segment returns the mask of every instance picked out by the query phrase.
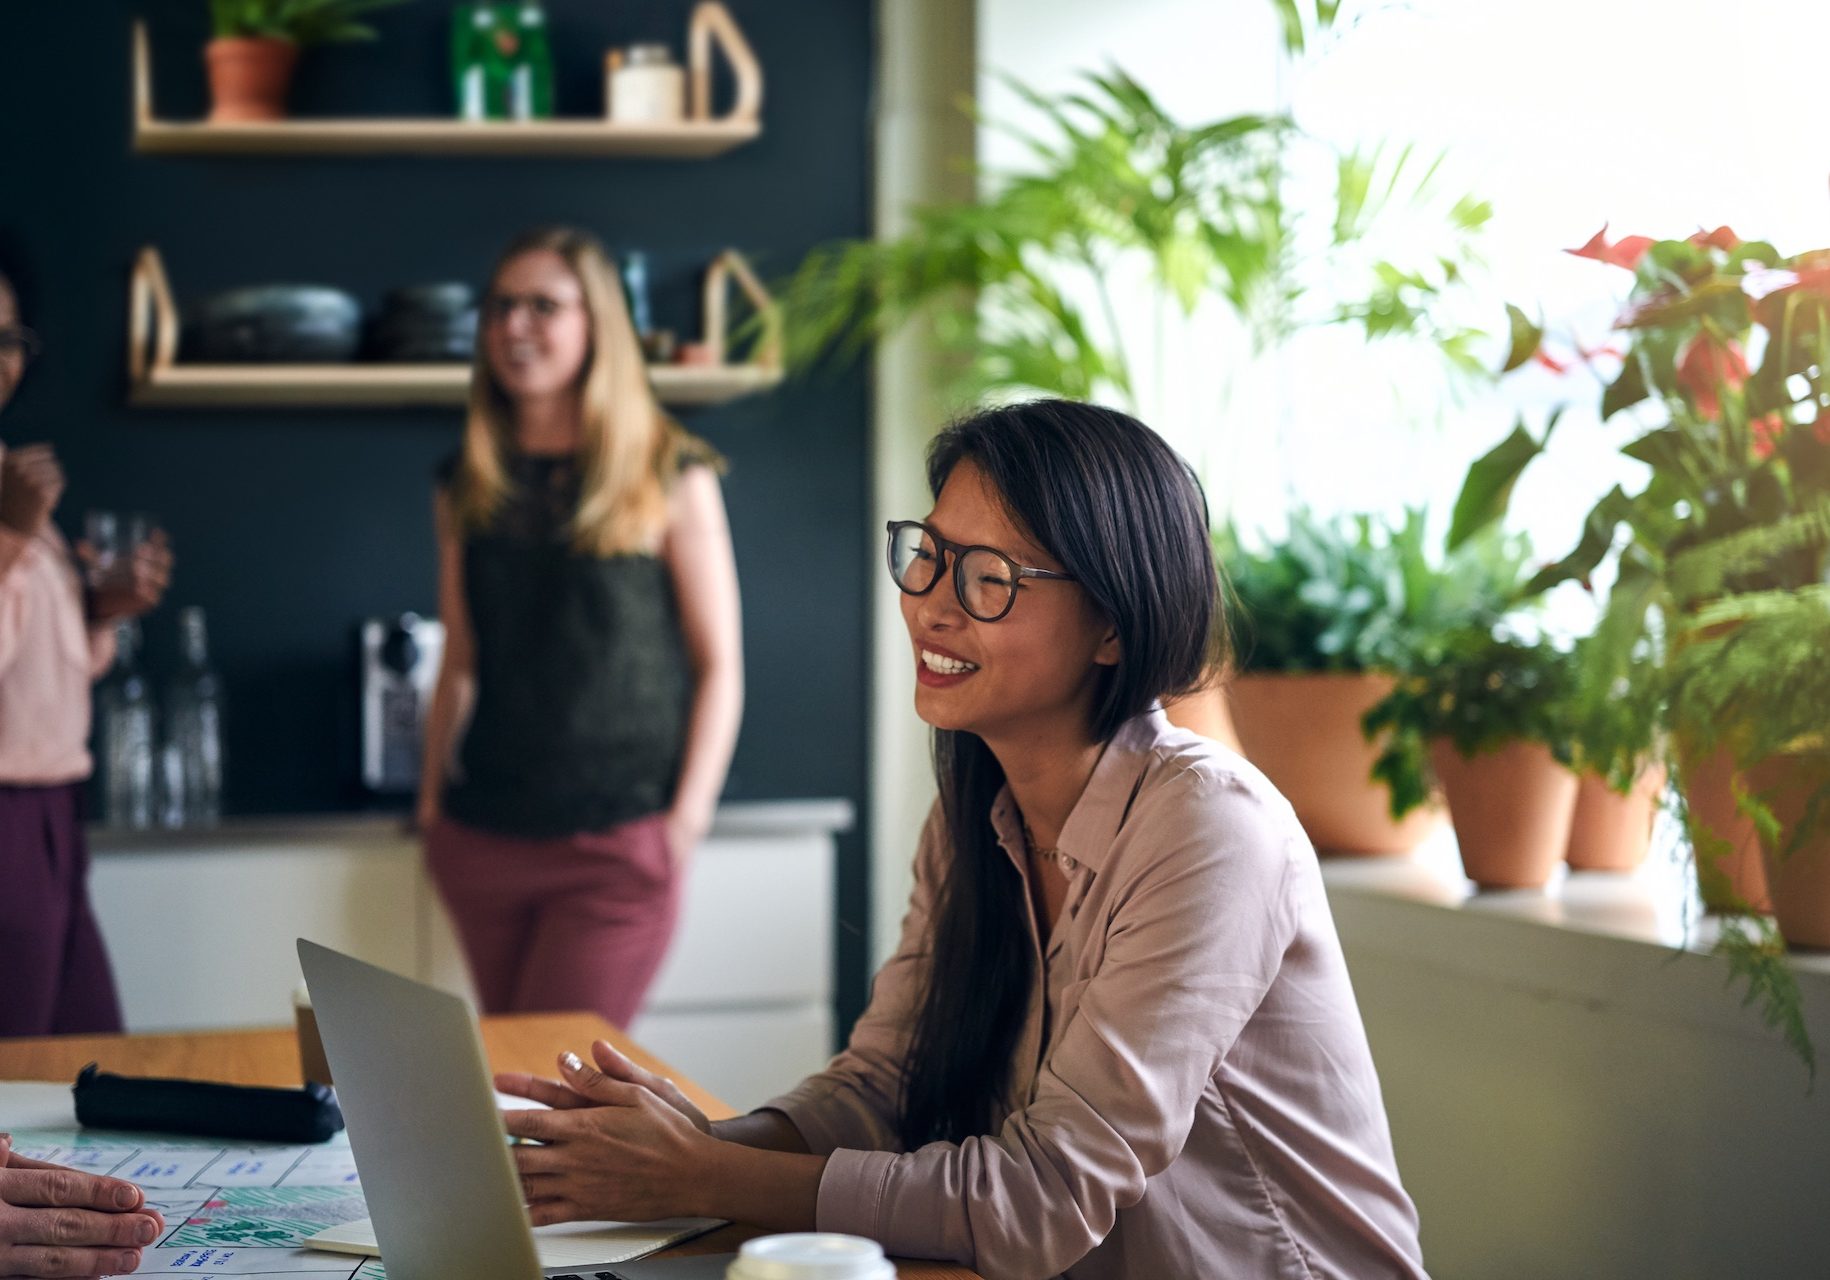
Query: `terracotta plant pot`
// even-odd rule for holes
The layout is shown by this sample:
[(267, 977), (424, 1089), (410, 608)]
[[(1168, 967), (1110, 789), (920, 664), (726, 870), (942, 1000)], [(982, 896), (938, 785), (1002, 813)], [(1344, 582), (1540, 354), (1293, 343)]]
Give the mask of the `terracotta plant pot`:
[(1543, 888), (1565, 851), (1577, 797), (1578, 779), (1574, 772), (1555, 760), (1547, 746), (1518, 739), (1468, 760), (1447, 739), (1431, 743), (1431, 762), (1442, 784), (1460, 848), (1465, 874), (1483, 888)]
[(1220, 682), (1212, 686), (1164, 704), (1166, 715), (1172, 724), (1213, 739), (1239, 754), (1244, 753), (1230, 710), (1226, 687)]
[(1708, 912), (1729, 913), (1752, 910), (1763, 914), (1772, 911), (1758, 832), (1752, 820), (1738, 813), (1734, 796), (1734, 783), (1737, 771), (1726, 748), (1697, 760), (1685, 752), (1680, 760), (1680, 779), (1692, 824), (1727, 844), (1727, 851), (1709, 857), (1701, 853), (1695, 858), (1700, 898)]
[(213, 102), (209, 118), (210, 123), (226, 123), (271, 121), (286, 118), (286, 100), (299, 49), (293, 41), (262, 36), (258, 38), (216, 38), (204, 48)]
[(1778, 929), (1790, 947), (1830, 949), (1830, 814), (1821, 815), (1796, 849), (1784, 852), (1803, 821), (1814, 795), (1830, 778), (1830, 755), (1821, 752), (1777, 756), (1747, 770), (1747, 786), (1771, 806), (1783, 829), (1780, 844), (1764, 848), (1764, 867)]
[(1584, 773), (1580, 778), (1576, 804), (1564, 857), (1572, 870), (1632, 872), (1644, 861), (1650, 849), (1651, 835), (1659, 800), (1669, 776), (1663, 765), (1644, 769), (1627, 795), (1618, 794), (1598, 773)]
[(1361, 730), (1361, 717), (1394, 689), (1394, 678), (1381, 674), (1259, 673), (1238, 676), (1228, 688), (1235, 724), (1246, 755), (1290, 801), (1315, 848), (1322, 854), (1381, 855), (1409, 853), (1442, 825), (1442, 806), (1432, 803), (1395, 822), (1389, 815), (1389, 788), (1370, 777), (1381, 744), (1367, 742)]

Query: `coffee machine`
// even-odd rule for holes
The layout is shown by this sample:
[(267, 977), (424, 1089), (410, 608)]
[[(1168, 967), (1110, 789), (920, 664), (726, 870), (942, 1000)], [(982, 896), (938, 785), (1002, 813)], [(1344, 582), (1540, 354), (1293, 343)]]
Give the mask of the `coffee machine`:
[(366, 619), (359, 627), (361, 775), (364, 788), (378, 795), (412, 794), (419, 784), (424, 721), (438, 673), (444, 640), (442, 623), (408, 612), (390, 617)]

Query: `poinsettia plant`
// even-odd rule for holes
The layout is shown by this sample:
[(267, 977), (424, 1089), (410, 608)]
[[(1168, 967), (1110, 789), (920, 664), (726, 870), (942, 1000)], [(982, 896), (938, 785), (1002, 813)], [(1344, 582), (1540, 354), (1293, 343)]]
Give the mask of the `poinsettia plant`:
[[(1515, 307), (1509, 370), (1532, 360), (1556, 369), (1580, 363), (1600, 372), (1616, 357), (1620, 366), (1601, 394), (1603, 419), (1631, 411), (1650, 428), (1623, 450), (1651, 468), (1648, 482), (1636, 495), (1615, 487), (1592, 510), (1578, 547), (1540, 574), (1537, 586), (1587, 577), (1611, 550), (1624, 523), (1639, 546), (1622, 563), (1623, 585), (1644, 585), (1663, 562), (1691, 548), (1764, 529), (1720, 575), (1665, 583), (1681, 610), (1728, 590), (1787, 589), (1823, 581), (1830, 544), (1801, 535), (1795, 520), (1816, 525), (1830, 509), (1830, 249), (1784, 257), (1767, 241), (1744, 241), (1725, 225), (1684, 239), (1607, 238), (1606, 228), (1571, 254), (1634, 272), (1633, 287), (1610, 344), (1565, 339), (1566, 351)], [(1525, 437), (1510, 463), (1521, 469), (1543, 443)]]

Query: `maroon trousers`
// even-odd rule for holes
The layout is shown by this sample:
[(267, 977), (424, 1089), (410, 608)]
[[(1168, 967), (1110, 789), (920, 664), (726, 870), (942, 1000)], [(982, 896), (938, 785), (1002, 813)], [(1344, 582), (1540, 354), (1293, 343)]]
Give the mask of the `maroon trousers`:
[(425, 835), (427, 866), (454, 923), (485, 1013), (592, 1010), (621, 1029), (630, 1026), (664, 958), (679, 915), (681, 878), (669, 848), (662, 818), (659, 814), (599, 832), (554, 839), (531, 839), (495, 834), (442, 817)]
[(87, 893), (89, 857), (81, 820), (81, 785), (76, 783), (51, 786), (0, 785), (0, 1037), (121, 1032), (123, 1026), (113, 974)]

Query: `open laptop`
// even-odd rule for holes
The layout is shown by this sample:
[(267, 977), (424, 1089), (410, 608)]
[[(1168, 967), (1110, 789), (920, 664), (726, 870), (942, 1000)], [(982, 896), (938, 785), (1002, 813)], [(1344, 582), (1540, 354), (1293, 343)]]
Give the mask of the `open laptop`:
[(457, 1280), (462, 1277), (521, 1280), (564, 1275), (588, 1277), (723, 1224), (711, 1219), (673, 1219), (650, 1223), (574, 1223), (531, 1228), (486, 1063), (476, 1018), (467, 1001), (300, 938), (297, 947), (371, 1219), (321, 1232), (305, 1242), (308, 1247), (382, 1257), (390, 1280)]

